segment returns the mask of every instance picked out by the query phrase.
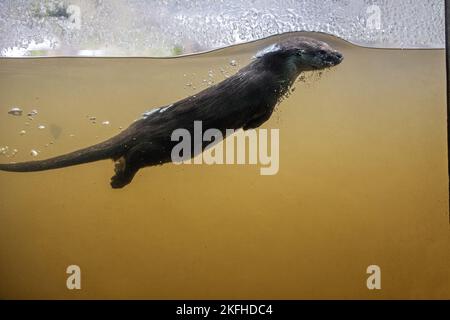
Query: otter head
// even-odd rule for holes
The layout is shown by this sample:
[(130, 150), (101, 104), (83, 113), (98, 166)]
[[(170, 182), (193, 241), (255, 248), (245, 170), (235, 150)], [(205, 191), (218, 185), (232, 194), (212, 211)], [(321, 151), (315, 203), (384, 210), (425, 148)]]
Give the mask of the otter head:
[(332, 67), (339, 64), (343, 59), (343, 55), (339, 52), (331, 47), (326, 43), (315, 39), (304, 37), (292, 37), (272, 45), (262, 50), (255, 55), (256, 58), (262, 58), (277, 66), (279, 61), (290, 70), (299, 72), (303, 71), (318, 70)]

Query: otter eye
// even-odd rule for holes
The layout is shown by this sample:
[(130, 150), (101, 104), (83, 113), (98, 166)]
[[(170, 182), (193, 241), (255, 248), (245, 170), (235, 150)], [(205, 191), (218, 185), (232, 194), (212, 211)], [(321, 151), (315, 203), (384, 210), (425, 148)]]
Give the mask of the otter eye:
[(322, 55), (325, 55), (326, 53), (326, 51), (324, 50), (319, 50), (319, 52), (318, 53)]
[(302, 49), (298, 51), (297, 54), (300, 55), (304, 54), (306, 51)]

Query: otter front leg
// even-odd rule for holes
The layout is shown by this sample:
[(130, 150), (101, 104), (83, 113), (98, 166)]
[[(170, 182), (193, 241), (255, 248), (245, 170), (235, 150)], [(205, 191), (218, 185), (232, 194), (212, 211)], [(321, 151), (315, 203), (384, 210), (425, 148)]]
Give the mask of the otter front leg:
[(115, 175), (111, 179), (110, 183), (112, 188), (122, 188), (131, 182), (133, 178), (139, 169), (145, 166), (146, 161), (145, 160), (149, 153), (151, 145), (144, 143), (136, 146), (132, 148), (128, 151), (120, 158), (115, 162)]

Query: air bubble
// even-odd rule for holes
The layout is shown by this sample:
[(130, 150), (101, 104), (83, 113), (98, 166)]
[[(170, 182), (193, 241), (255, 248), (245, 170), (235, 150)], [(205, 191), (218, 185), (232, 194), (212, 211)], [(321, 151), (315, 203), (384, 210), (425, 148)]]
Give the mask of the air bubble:
[(21, 108), (17, 107), (12, 107), (8, 112), (8, 114), (15, 116), (21, 116), (23, 112), (23, 110)]
[(33, 117), (37, 115), (38, 113), (39, 112), (35, 109), (31, 110), (27, 115), (29, 117)]

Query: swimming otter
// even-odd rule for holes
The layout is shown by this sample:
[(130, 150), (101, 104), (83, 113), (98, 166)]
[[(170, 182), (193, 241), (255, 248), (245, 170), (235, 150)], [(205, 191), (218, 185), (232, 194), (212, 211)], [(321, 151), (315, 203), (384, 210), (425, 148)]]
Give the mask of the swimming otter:
[(121, 188), (130, 183), (137, 171), (143, 167), (171, 162), (171, 151), (177, 142), (171, 140), (171, 133), (178, 128), (186, 128), (192, 135), (195, 120), (201, 120), (203, 129), (216, 128), (225, 133), (225, 129), (248, 129), (258, 127), (270, 118), (275, 106), (281, 97), (288, 92), (290, 87), (301, 72), (328, 68), (338, 64), (343, 60), (343, 55), (325, 43), (311, 38), (295, 36), (274, 44), (257, 53), (254, 60), (231, 77), (194, 95), (167, 106), (157, 108), (143, 114), (142, 118), (130, 125), (126, 130), (106, 141), (74, 152), (45, 160), (6, 164), (0, 164), (0, 170), (20, 172), (38, 171), (59, 168), (111, 158), (115, 161), (115, 174), (111, 179), (111, 188)]

